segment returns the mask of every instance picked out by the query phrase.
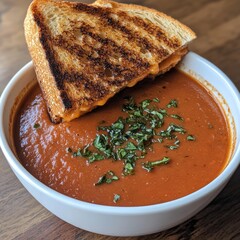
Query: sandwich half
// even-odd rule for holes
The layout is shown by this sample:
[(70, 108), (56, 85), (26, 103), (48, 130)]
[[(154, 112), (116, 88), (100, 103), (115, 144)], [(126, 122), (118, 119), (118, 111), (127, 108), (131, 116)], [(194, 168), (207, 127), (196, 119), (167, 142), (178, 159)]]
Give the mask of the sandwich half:
[(70, 121), (97, 107), (103, 105), (113, 96), (122, 89), (126, 87), (131, 87), (144, 78), (151, 77), (164, 73), (176, 65), (187, 52), (187, 45), (196, 37), (193, 31), (176, 20), (158, 11), (137, 5), (122, 4), (107, 0), (98, 0), (92, 4), (86, 4), (78, 2), (70, 2), (51, 0), (34, 0), (29, 7), (24, 24), (26, 40), (34, 65), (38, 81), (43, 93), (51, 120), (56, 123), (64, 121)]

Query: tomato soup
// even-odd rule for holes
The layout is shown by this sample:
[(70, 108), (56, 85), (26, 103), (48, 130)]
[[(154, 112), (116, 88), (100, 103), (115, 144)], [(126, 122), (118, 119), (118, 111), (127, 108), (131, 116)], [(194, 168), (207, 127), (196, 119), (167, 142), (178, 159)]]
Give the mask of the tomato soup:
[(228, 123), (221, 107), (211, 94), (195, 80), (176, 69), (154, 80), (148, 79), (132, 88), (126, 89), (118, 94), (105, 105), (75, 120), (58, 124), (54, 124), (50, 121), (40, 88), (37, 84), (29, 90), (15, 113), (13, 128), (13, 136), (16, 153), (21, 163), (32, 175), (51, 188), (70, 197), (92, 203), (116, 206), (140, 206), (167, 202), (187, 195), (201, 188), (206, 185), (219, 175), (226, 165), (230, 155), (230, 136)]

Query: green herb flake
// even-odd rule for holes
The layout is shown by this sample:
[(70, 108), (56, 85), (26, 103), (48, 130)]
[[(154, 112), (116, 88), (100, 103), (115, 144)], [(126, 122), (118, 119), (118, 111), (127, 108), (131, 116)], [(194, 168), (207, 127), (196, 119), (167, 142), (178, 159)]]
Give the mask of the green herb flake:
[(142, 164), (142, 168), (148, 171), (149, 172), (153, 170), (155, 166), (158, 166), (168, 164), (170, 160), (170, 158), (166, 157), (163, 158), (163, 159), (151, 162), (149, 161)]
[[(168, 114), (167, 108), (177, 108), (178, 104), (177, 100), (173, 99), (166, 105), (166, 109), (158, 107), (156, 103), (160, 102), (158, 98), (147, 99), (137, 103), (133, 97), (129, 96), (124, 97), (124, 103), (121, 110), (124, 112), (124, 117), (119, 117), (116, 121), (111, 124), (106, 126), (102, 125), (98, 126), (98, 131), (93, 142), (90, 144), (71, 153), (76, 157), (83, 157), (87, 159), (89, 163), (106, 159), (123, 162), (123, 166), (122, 175), (133, 175), (135, 172), (135, 167), (139, 159), (144, 159), (147, 153), (153, 150), (153, 144), (165, 143), (166, 140), (169, 145), (162, 145), (172, 150), (176, 149), (180, 147), (180, 142), (178, 138), (179, 134), (185, 134), (188, 132), (184, 127), (174, 123), (170, 123), (164, 130), (166, 118), (174, 118), (183, 121), (184, 119), (180, 116), (174, 113)], [(100, 177), (98, 181), (95, 185), (100, 185), (104, 183), (110, 183), (119, 179), (110, 170), (107, 173)], [(169, 158), (165, 157), (163, 159), (153, 162), (146, 162), (141, 166), (148, 171), (150, 171), (156, 166), (169, 162)], [(188, 135), (187, 139), (190, 141), (192, 135)], [(107, 124), (103, 121), (98, 124)]]
[(161, 101), (157, 98), (153, 98), (153, 102), (155, 102), (159, 103)]
[(186, 133), (186, 131), (182, 126), (171, 123), (169, 126), (168, 130), (170, 131), (177, 132), (181, 133), (182, 134)]
[(123, 148), (118, 148), (117, 151), (117, 159), (120, 160), (124, 159), (127, 154), (127, 151)]
[(87, 145), (82, 149), (78, 149), (77, 154), (76, 152), (76, 156), (80, 156), (88, 158), (89, 157), (93, 154), (92, 153), (89, 149), (89, 145)]
[(76, 150), (78, 151), (73, 152), (73, 156), (76, 157), (82, 156), (81, 153), (81, 149)]
[(113, 202), (116, 203), (121, 199), (119, 198), (121, 198), (119, 194), (114, 194)]
[(36, 123), (32, 126), (36, 129), (40, 128), (40, 124), (38, 123)]
[(173, 150), (180, 148), (179, 147), (179, 145), (172, 145), (170, 146), (166, 146), (168, 149)]
[(178, 103), (176, 99), (173, 99), (167, 104), (167, 108), (173, 108), (171, 107), (176, 108), (178, 107)]
[(125, 149), (128, 150), (137, 150), (137, 148), (132, 142), (128, 142), (128, 143)]
[(143, 108), (144, 109), (148, 107), (150, 105), (151, 101), (150, 99), (147, 99), (141, 102), (142, 109)]
[(161, 121), (163, 118), (163, 114), (155, 110), (151, 111), (151, 114), (157, 116)]
[(180, 140), (176, 138), (176, 141), (174, 143), (175, 145), (179, 145), (180, 144)]
[(188, 141), (195, 141), (196, 140), (195, 136), (191, 135), (188, 135), (187, 138)]
[(94, 163), (92, 162), (99, 161), (104, 159), (106, 158), (102, 155), (98, 153), (92, 153), (88, 158), (89, 163)]
[[(97, 149), (108, 158), (111, 156), (111, 152), (112, 152), (108, 143), (108, 136), (107, 136), (104, 134), (98, 135), (100, 134), (98, 134), (95, 139), (93, 143), (94, 147)], [(100, 158), (99, 160), (101, 160)]]
[(123, 130), (124, 128), (124, 123), (122, 119), (123, 118), (119, 118), (116, 122), (112, 124), (112, 129), (118, 129)]
[(184, 119), (180, 116), (176, 114), (171, 114), (170, 117), (177, 119), (181, 121), (184, 121)]
[(124, 166), (123, 174), (126, 175), (133, 175), (134, 173), (134, 167), (135, 167), (133, 163), (127, 162)]
[(98, 182), (94, 184), (96, 186), (104, 184), (104, 183), (109, 184), (113, 182), (114, 181), (116, 181), (120, 179), (115, 175), (113, 171), (108, 171), (108, 172), (99, 178)]

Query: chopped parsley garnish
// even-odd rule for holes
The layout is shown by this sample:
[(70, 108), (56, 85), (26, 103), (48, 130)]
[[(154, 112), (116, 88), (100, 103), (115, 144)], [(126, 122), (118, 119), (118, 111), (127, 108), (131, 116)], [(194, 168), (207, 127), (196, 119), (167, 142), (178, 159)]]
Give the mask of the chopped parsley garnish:
[[(111, 151), (110, 146), (108, 142), (108, 136), (104, 134), (100, 134), (102, 135), (97, 135), (93, 143), (94, 147), (99, 150), (103, 155), (104, 153), (107, 158), (111, 156)], [(101, 156), (103, 156), (102, 154)]]
[(182, 127), (178, 125), (172, 123), (170, 124), (169, 124), (168, 128), (165, 130), (160, 131), (159, 135), (164, 138), (169, 139), (176, 139), (176, 135), (173, 133), (180, 133), (182, 134), (186, 133), (186, 130)]
[(180, 116), (176, 114), (171, 114), (170, 117), (177, 119), (181, 121), (184, 121), (184, 119)]
[(179, 148), (179, 145), (172, 145), (168, 146), (168, 144), (166, 147), (171, 150), (174, 150)]
[(188, 135), (187, 138), (188, 141), (195, 141), (196, 140), (195, 136), (191, 135)]
[[(122, 107), (123, 115), (110, 125), (103, 125), (106, 121), (102, 121), (100, 126), (97, 129), (98, 131), (95, 138), (91, 144), (72, 152), (73, 156), (86, 158), (89, 163), (106, 159), (110, 159), (114, 161), (123, 161), (123, 166), (122, 175), (134, 175), (136, 165), (139, 159), (144, 159), (148, 152), (153, 150), (153, 145), (165, 143), (163, 146), (167, 147), (170, 150), (177, 150), (180, 146), (179, 135), (187, 133), (187, 130), (181, 125), (175, 123), (165, 124), (165, 118), (174, 118), (175, 122), (177, 121), (184, 122), (184, 119), (180, 116), (176, 114), (168, 114), (167, 109), (170, 108), (178, 108), (178, 101), (174, 99), (167, 104), (166, 109), (158, 107), (160, 101), (158, 98), (150, 99), (146, 99), (138, 103), (137, 103), (133, 97), (129, 96), (124, 98), (125, 101)], [(171, 160), (167, 157), (165, 157), (161, 160), (143, 163), (142, 167), (149, 172), (156, 166), (167, 164)], [(107, 173), (100, 177), (98, 181), (95, 185), (100, 185), (104, 183), (110, 183), (119, 179), (112, 171), (108, 171)], [(187, 140), (194, 141), (195, 137), (191, 135), (187, 135)]]
[(36, 123), (32, 126), (36, 129), (40, 127), (40, 124), (38, 123)]
[(170, 160), (170, 158), (166, 157), (165, 157), (161, 160), (159, 160), (151, 162), (149, 161), (142, 164), (142, 168), (148, 171), (149, 172), (153, 170), (155, 166), (164, 165), (164, 164), (168, 164)]
[(176, 108), (178, 107), (178, 103), (177, 100), (173, 99), (168, 103), (170, 104), (167, 104), (167, 108), (173, 108), (171, 107)]
[(98, 153), (90, 153), (92, 154), (88, 157), (89, 163), (91, 163), (97, 161), (105, 159), (104, 158), (104, 156)]
[(125, 163), (123, 173), (125, 175), (133, 175), (134, 173), (135, 163), (135, 159), (131, 158), (130, 157), (129, 163), (127, 160)]
[(115, 175), (113, 171), (108, 171), (107, 173), (100, 177), (97, 183), (95, 183), (95, 187), (96, 186), (106, 183), (108, 184), (114, 182), (112, 181), (116, 181), (120, 179)]
[(119, 198), (121, 198), (119, 194), (114, 194), (113, 202), (116, 203), (121, 199)]

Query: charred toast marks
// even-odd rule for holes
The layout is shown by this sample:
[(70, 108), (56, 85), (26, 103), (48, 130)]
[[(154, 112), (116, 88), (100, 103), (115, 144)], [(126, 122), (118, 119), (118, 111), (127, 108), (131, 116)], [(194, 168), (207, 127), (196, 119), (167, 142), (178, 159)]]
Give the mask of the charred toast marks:
[[(48, 106), (50, 116), (53, 122), (68, 121), (81, 115), (104, 103), (117, 92), (127, 86), (132, 86), (147, 76), (153, 76), (166, 71), (158, 67), (161, 62), (176, 53), (180, 56), (186, 53), (185, 45), (195, 37), (194, 33), (188, 28), (163, 14), (161, 21), (164, 27), (163, 18), (167, 19), (172, 25), (176, 24), (174, 32), (179, 27), (187, 32), (186, 37), (179, 34), (169, 33), (149, 17), (143, 16), (147, 8), (130, 5), (130, 9), (137, 10), (137, 13), (125, 11), (125, 4), (120, 4), (109, 1), (98, 1), (91, 5), (81, 3), (59, 2), (52, 0), (35, 0), (29, 8), (25, 23), (25, 33), (30, 52), (32, 56), (38, 79)], [(152, 10), (148, 10), (147, 14), (158, 20), (158, 15)], [(175, 66), (180, 59), (176, 57), (177, 60), (170, 64)], [(167, 71), (170, 66), (165, 65)]]

